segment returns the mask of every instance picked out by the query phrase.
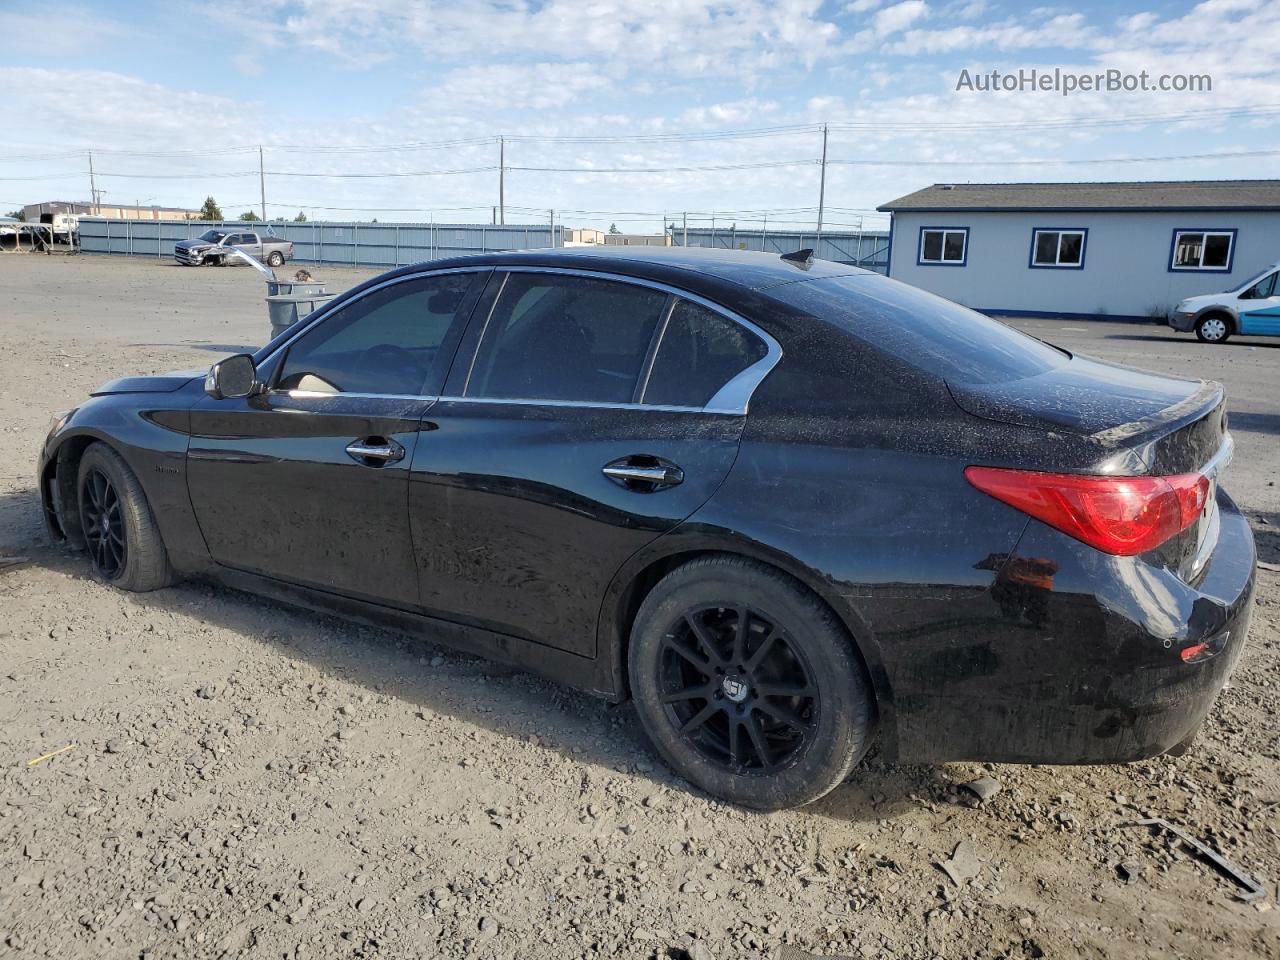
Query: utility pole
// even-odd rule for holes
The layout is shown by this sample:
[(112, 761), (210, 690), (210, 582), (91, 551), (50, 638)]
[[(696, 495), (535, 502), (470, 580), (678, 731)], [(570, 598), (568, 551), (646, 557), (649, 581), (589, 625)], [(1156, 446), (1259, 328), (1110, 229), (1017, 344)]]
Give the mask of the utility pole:
[(761, 252), (767, 252), (767, 212), (763, 215), (761, 234)]
[(682, 219), (683, 237), (682, 246), (688, 247), (687, 221), (687, 211), (682, 213)]
[(816, 233), (819, 240), (822, 232), (825, 196), (825, 176), (827, 160), (828, 125), (824, 123), (823, 128), (822, 149), (820, 173), (820, 183)]
[(88, 167), (91, 189), (90, 204), (94, 214), (97, 215), (97, 194), (94, 173), (92, 151), (88, 150)]
[(263, 148), (260, 144), (259, 149), (260, 196), (261, 204), (261, 215), (264, 223), (267, 219), (265, 193), (265, 176), (264, 169)]
[(557, 246), (555, 238), (555, 213), (553, 208), (549, 210), (550, 230), (550, 246), (553, 248)]
[(499, 166), (500, 170), (499, 183), (499, 217), (500, 223), (505, 224), (505, 137), (499, 137), (500, 153), (500, 161)]

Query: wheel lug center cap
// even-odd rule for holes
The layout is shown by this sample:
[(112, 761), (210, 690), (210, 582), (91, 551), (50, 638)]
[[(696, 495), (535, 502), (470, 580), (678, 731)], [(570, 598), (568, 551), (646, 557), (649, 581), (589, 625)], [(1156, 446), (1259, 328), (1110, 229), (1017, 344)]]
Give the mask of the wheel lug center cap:
[(747, 699), (750, 689), (748, 682), (745, 678), (733, 675), (726, 675), (722, 681), (721, 688), (725, 697), (735, 703), (741, 703)]

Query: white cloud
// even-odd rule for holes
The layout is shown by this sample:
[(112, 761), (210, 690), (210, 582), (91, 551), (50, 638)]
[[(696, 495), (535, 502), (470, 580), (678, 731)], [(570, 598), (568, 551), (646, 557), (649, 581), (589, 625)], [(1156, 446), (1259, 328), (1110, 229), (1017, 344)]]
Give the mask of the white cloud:
[(624, 0), (550, 0), (537, 6), (519, 0), (460, 3), (408, 0), (224, 0), (232, 6), (221, 13), (223, 23), (238, 23), (249, 40), (322, 50), (358, 65), (382, 62), (408, 47), (446, 63), (534, 54), (541, 60), (588, 61), (634, 69), (691, 73), (739, 70), (749, 55), (755, 66), (814, 61), (838, 38), (838, 28), (818, 15), (822, 0), (742, 0), (728, 5), (721, 0), (650, 0), (642, 4)]
[(875, 9), (880, 6), (883, 0), (854, 0), (844, 6), (846, 11), (854, 13), (864, 13)]
[(878, 11), (872, 20), (871, 31), (878, 37), (884, 37), (904, 30), (911, 24), (928, 13), (928, 4), (922, 0), (904, 0), (904, 1)]
[(549, 110), (560, 109), (577, 100), (609, 88), (610, 82), (595, 63), (584, 62), (570, 63), (502, 64), (485, 64), (463, 67), (449, 72), (434, 86), (424, 91), (423, 102), (454, 110), (477, 110), (497, 114), (513, 110)]
[(767, 115), (777, 112), (780, 105), (774, 101), (764, 101), (754, 98), (687, 108), (675, 118), (674, 126), (678, 128), (691, 129), (762, 123)]

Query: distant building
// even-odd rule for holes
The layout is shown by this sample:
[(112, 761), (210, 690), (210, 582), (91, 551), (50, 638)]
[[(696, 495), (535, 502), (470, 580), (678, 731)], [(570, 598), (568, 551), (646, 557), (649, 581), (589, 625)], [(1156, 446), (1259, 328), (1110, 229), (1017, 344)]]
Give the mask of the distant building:
[(605, 242), (605, 233), (601, 230), (589, 228), (563, 228), (563, 245), (568, 246), (599, 245)]
[(199, 218), (200, 210), (164, 207), (166, 206), (92, 204), (62, 201), (49, 201), (44, 203), (28, 204), (23, 207), (25, 219), (31, 222), (40, 222), (41, 216), (61, 213), (79, 216), (99, 216), (112, 219), (152, 220), (178, 220)]
[(1162, 317), (1182, 298), (1231, 288), (1280, 258), (1280, 180), (1075, 183), (936, 184), (878, 207), (891, 213), (889, 275), (986, 313), (1063, 316)]
[(617, 234), (611, 234), (605, 233), (603, 241), (605, 245), (665, 246), (672, 246), (671, 237), (665, 233), (654, 235), (621, 233)]

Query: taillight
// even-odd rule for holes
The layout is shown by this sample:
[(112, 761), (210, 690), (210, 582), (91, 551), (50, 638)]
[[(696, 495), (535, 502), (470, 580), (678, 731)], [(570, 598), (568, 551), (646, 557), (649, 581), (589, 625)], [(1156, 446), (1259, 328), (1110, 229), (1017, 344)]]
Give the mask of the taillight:
[(978, 466), (966, 467), (965, 476), (974, 487), (1105, 553), (1127, 557), (1151, 551), (1193, 524), (1206, 504), (1210, 486), (1207, 478), (1197, 472), (1166, 477), (1074, 475)]

